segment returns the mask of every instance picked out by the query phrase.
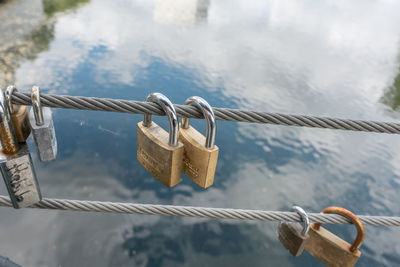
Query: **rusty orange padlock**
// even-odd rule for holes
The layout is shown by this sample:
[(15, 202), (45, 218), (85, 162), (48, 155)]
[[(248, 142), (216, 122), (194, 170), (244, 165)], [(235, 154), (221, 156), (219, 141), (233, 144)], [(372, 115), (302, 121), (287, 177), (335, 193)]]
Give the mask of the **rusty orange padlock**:
[(343, 208), (337, 207), (329, 207), (322, 210), (322, 213), (332, 213), (341, 215), (351, 220), (357, 229), (357, 236), (353, 243), (350, 244), (322, 227), (320, 223), (313, 223), (308, 233), (310, 237), (306, 245), (305, 249), (316, 258), (328, 266), (337, 267), (347, 267), (354, 266), (361, 254), (359, 248), (364, 240), (365, 236), (365, 230), (363, 225), (359, 218), (351, 212)]

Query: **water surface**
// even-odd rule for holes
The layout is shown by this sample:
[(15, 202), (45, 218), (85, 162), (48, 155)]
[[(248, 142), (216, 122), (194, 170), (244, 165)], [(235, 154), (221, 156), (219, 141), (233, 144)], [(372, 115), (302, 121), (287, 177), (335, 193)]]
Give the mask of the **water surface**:
[[(143, 100), (150, 92), (162, 92), (175, 103), (183, 103), (190, 96), (197, 95), (207, 99), (212, 106), (357, 119), (398, 121), (399, 94), (400, 4), (394, 1), (364, 2), (297, 1), (191, 0), (117, 1), (95, 0), (87, 1), (9, 0), (0, 4), (0, 59), (0, 74), (2, 87), (15, 82), (20, 91), (28, 91), (33, 84), (41, 86), (43, 92), (49, 93)], [(328, 206), (343, 206), (358, 214), (399, 216), (400, 160), (400, 136), (392, 135), (264, 125), (218, 121), (217, 144), (221, 150), (214, 185), (203, 191), (186, 177), (175, 188), (167, 189), (147, 172), (136, 160), (136, 124), (143, 119), (140, 115), (54, 109), (53, 114), (59, 148), (57, 160), (46, 164), (38, 162), (32, 137), (28, 140), (44, 197), (270, 210), (289, 210), (294, 203), (311, 212), (318, 212)], [(323, 266), (307, 253), (297, 258), (292, 257), (280, 244), (277, 237), (277, 223), (230, 221), (152, 216), (84, 213), (63, 211), (16, 210), (0, 208), (0, 254), (24, 266)], [(368, 226), (359, 266), (395, 266), (400, 264), (400, 229)], [(349, 242), (355, 235), (354, 226), (327, 226)], [(204, 120), (191, 120), (192, 125), (205, 132)], [(163, 128), (168, 125), (165, 117), (153, 117)], [(6, 194), (5, 186), (0, 186), (0, 193)]]

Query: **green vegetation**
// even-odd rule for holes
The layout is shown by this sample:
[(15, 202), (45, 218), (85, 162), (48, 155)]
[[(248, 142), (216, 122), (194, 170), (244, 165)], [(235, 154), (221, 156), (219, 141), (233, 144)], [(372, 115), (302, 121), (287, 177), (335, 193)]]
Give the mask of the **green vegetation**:
[(58, 12), (60, 12), (79, 7), (79, 5), (84, 4), (89, 2), (89, 0), (43, 0), (44, 13), (50, 16)]
[(382, 97), (381, 101), (386, 105), (387, 105), (393, 109), (393, 110), (397, 110), (400, 105), (400, 67), (398, 73), (398, 74), (395, 79), (394, 82), (384, 94)]
[(35, 44), (32, 47), (30, 52), (25, 55), (27, 59), (33, 60), (40, 52), (48, 50), (50, 42), (54, 39), (54, 26), (55, 25), (52, 24), (48, 25), (44, 25), (32, 33), (30, 37), (29, 40)]

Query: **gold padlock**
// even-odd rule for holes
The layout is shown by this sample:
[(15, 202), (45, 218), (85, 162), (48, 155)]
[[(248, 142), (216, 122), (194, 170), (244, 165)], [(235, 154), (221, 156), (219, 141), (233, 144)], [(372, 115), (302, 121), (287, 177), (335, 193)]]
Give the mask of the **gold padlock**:
[(218, 159), (219, 148), (215, 145), (216, 125), (215, 116), (211, 107), (203, 98), (194, 96), (187, 99), (185, 103), (187, 105), (193, 105), (200, 109), (207, 122), (206, 137), (205, 137), (195, 129), (189, 125), (189, 118), (182, 118), (181, 128), (179, 132), (179, 139), (184, 145), (184, 171), (186, 175), (198, 185), (203, 188), (206, 188), (212, 185), (214, 181), (215, 172)]
[(25, 143), (30, 134), (31, 130), (29, 122), (29, 111), (27, 106), (24, 106), (12, 104), (11, 98), (14, 91), (18, 91), (14, 85), (10, 85), (12, 86), (8, 86), (5, 92), (5, 99), (7, 102), (11, 119), (12, 125), (13, 125), (16, 138), (19, 143)]
[(309, 238), (308, 232), (310, 227), (310, 221), (306, 212), (300, 207), (295, 206), (291, 209), (298, 213), (303, 223), (303, 226), (297, 222), (287, 223), (289, 222), (283, 222), (279, 224), (278, 231), (278, 236), (280, 241), (285, 248), (294, 256), (298, 256), (302, 253)]
[(332, 213), (339, 214), (351, 220), (357, 229), (357, 237), (351, 245), (337, 236), (322, 227), (320, 223), (313, 223), (309, 232), (310, 238), (307, 243), (305, 249), (316, 258), (328, 266), (335, 267), (350, 267), (355, 265), (361, 254), (359, 248), (364, 240), (365, 236), (365, 230), (363, 225), (359, 218), (351, 212), (343, 208), (337, 207), (328, 207), (323, 210), (322, 213)]
[(167, 97), (159, 93), (152, 93), (146, 98), (146, 102), (154, 102), (161, 106), (168, 118), (169, 122), (169, 134), (155, 123), (152, 122), (151, 115), (145, 113), (143, 121), (137, 124), (137, 157), (139, 162), (156, 178), (165, 185), (169, 187), (173, 187), (180, 182), (183, 169), (183, 161), (184, 147), (182, 143), (178, 141), (179, 124), (177, 115), (174, 106)]

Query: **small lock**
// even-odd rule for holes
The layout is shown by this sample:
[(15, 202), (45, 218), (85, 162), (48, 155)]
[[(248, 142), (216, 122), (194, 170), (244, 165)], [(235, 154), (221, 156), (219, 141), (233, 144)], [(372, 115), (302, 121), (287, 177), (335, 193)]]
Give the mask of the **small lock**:
[(179, 132), (179, 139), (184, 145), (184, 173), (199, 186), (203, 188), (206, 188), (212, 185), (214, 181), (215, 172), (218, 159), (219, 148), (215, 145), (216, 129), (216, 125), (215, 116), (211, 107), (203, 98), (195, 96), (186, 99), (185, 105), (193, 105), (201, 110), (206, 120), (207, 125), (206, 132), (206, 137), (204, 136), (191, 126), (189, 124), (189, 118), (183, 117), (180, 131)]
[(28, 149), (27, 144), (20, 144), (17, 140), (14, 131), (4, 94), (1, 91), (0, 96), (0, 139), (2, 147), (0, 154), (0, 169), (8, 191), (13, 207), (17, 209), (20, 208), (27, 207), (40, 201), (41, 199), (41, 195), (34, 168), (31, 156)]
[(278, 232), (280, 241), (285, 248), (294, 256), (298, 256), (302, 253), (309, 238), (308, 232), (310, 227), (310, 221), (305, 211), (301, 207), (295, 206), (292, 209), (297, 212), (300, 216), (303, 223), (303, 227), (301, 224), (296, 222), (294, 223), (283, 222), (279, 224)]
[(145, 113), (143, 121), (137, 124), (137, 156), (138, 160), (146, 169), (151, 174), (167, 187), (172, 187), (180, 182), (183, 169), (183, 158), (184, 148), (182, 143), (178, 141), (178, 135), (179, 129), (178, 118), (174, 106), (167, 97), (159, 93), (152, 93), (146, 98), (146, 102), (154, 102), (161, 106), (168, 118), (169, 122), (169, 133), (157, 125), (156, 123), (152, 122), (151, 115)]
[(12, 85), (8, 86), (5, 92), (5, 100), (7, 104), (9, 111), (16, 138), (19, 143), (25, 143), (30, 134), (31, 129), (29, 123), (29, 114), (28, 107), (26, 106), (12, 104), (12, 100), (11, 102), (13, 91), (17, 91), (16, 86)]
[(341, 215), (351, 220), (357, 229), (357, 237), (351, 245), (329, 231), (325, 229), (318, 223), (313, 223), (309, 232), (310, 238), (306, 245), (306, 250), (316, 258), (328, 266), (335, 267), (350, 267), (355, 265), (361, 254), (359, 248), (364, 240), (365, 236), (365, 230), (363, 225), (359, 218), (351, 212), (343, 208), (337, 207), (328, 207), (323, 210), (322, 213), (333, 213)]
[(54, 126), (53, 122), (51, 109), (47, 107), (42, 108), (40, 98), (40, 88), (37, 86), (33, 86), (31, 94), (32, 106), (29, 114), (29, 118), (30, 126), (32, 130), (32, 134), (36, 145), (37, 151), (40, 161), (45, 162), (51, 161), (55, 159), (57, 154), (57, 143)]

